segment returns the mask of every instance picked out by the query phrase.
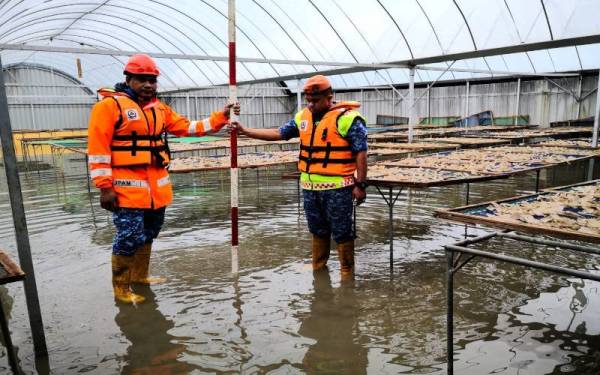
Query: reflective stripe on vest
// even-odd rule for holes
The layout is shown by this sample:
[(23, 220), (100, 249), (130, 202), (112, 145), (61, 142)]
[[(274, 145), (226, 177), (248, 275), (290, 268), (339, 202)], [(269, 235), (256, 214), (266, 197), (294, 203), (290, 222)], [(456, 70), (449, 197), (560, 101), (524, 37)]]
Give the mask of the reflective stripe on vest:
[(111, 160), (111, 155), (88, 155), (88, 162), (89, 164), (96, 163), (101, 163), (110, 164)]
[(191, 121), (189, 126), (188, 129), (188, 133), (189, 135), (193, 135), (196, 134), (197, 130), (197, 125), (198, 121)]
[(112, 184), (116, 187), (126, 187), (145, 188), (149, 188), (149, 185), (147, 181), (143, 180), (121, 179), (114, 179)]
[(157, 180), (157, 186), (160, 187), (170, 184), (171, 182), (168, 175), (166, 176), (161, 178)]
[(104, 176), (112, 176), (112, 169), (110, 168), (97, 168), (99, 169), (94, 169), (90, 171), (90, 177), (93, 178)]

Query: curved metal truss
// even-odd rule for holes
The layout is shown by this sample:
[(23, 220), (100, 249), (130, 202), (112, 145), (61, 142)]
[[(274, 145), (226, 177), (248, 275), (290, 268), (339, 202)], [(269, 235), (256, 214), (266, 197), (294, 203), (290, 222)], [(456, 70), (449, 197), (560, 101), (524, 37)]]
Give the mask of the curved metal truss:
[[(237, 11), (239, 82), (300, 79), (318, 71), (338, 76), (335, 80), (336, 86), (349, 87), (405, 83), (409, 80), (407, 67), (418, 65), (416, 81), (432, 81), (429, 69), (445, 71), (441, 79), (469, 79), (500, 72), (549, 73), (600, 68), (600, 64), (594, 57), (599, 51), (600, 27), (593, 17), (600, 9), (600, 2), (546, 0), (524, 2), (517, 0), (297, 0), (290, 2), (271, 0), (237, 0)], [(160, 80), (162, 89), (177, 89), (225, 84), (227, 80), (227, 0), (133, 0), (126, 2), (114, 0), (11, 0), (0, 3), (0, 42), (2, 61), (9, 64), (27, 63), (50, 66), (74, 76), (76, 58), (80, 59), (84, 68), (83, 82), (91, 88), (108, 84), (119, 78), (127, 53), (138, 51), (159, 56), (162, 73)], [(111, 51), (111, 56), (96, 55), (93, 51)], [(517, 47), (538, 46), (529, 50)]]

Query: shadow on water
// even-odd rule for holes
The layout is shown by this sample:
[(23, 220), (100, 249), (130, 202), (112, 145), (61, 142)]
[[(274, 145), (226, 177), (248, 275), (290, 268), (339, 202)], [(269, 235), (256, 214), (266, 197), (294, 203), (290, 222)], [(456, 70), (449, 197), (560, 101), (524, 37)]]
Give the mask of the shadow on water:
[[(137, 290), (148, 299), (137, 307), (114, 303), (110, 281), (110, 246), (114, 232), (110, 214), (99, 208), (97, 191), (88, 194), (83, 163), (64, 158), (61, 169), (32, 170), (20, 174), (37, 282), (50, 356), (46, 364), (34, 360), (22, 283), (7, 284), (7, 296), (0, 294), (3, 303), (11, 302), (9, 326), (25, 374), (230, 374), (234, 373), (281, 374), (445, 374), (446, 336), (445, 258), (442, 245), (462, 240), (466, 227), (434, 219), (433, 209), (464, 205), (466, 186), (404, 191), (394, 209), (394, 271), (389, 274), (388, 209), (375, 190), (370, 190), (367, 202), (358, 209), (357, 269), (354, 284), (341, 284), (336, 254), (332, 254), (327, 272), (313, 274), (310, 268), (310, 239), (302, 212), (298, 211), (296, 182), (279, 178), (286, 168), (241, 172), (240, 197), (240, 274), (231, 276), (228, 171), (173, 176), (175, 200), (167, 210), (165, 226), (153, 248), (152, 272), (167, 277), (168, 283)], [(598, 374), (600, 367), (599, 284), (480, 259), (463, 268), (455, 277), (455, 369), (457, 374)], [(489, 250), (579, 269), (597, 270), (599, 257), (506, 241), (485, 244)], [(471, 185), (470, 202), (482, 202), (531, 192), (535, 186), (535, 174)], [(0, 243), (13, 259), (18, 259), (4, 175), (0, 175)], [(541, 188), (579, 182), (586, 174), (585, 165), (578, 163), (541, 173)], [(9, 373), (5, 350), (0, 351), (0, 373)], [(482, 229), (468, 228), (469, 234), (483, 234)]]
[(145, 302), (136, 306), (117, 302), (118, 312), (115, 317), (115, 321), (123, 334), (130, 344), (122, 360), (123, 364), (120, 374), (127, 375), (160, 374), (186, 374), (193, 370), (193, 367), (178, 360), (186, 349), (185, 345), (176, 342), (177, 338), (168, 333), (175, 325), (173, 321), (168, 319), (160, 312), (154, 292), (147, 286), (136, 285), (135, 292), (146, 298)]

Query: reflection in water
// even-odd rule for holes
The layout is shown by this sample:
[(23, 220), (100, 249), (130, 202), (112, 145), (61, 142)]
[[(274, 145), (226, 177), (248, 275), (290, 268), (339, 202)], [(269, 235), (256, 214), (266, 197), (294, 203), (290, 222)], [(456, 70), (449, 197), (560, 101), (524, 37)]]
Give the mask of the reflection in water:
[(146, 298), (145, 302), (136, 306), (131, 304), (116, 302), (119, 311), (115, 317), (115, 321), (125, 336), (131, 343), (125, 355), (125, 363), (120, 374), (133, 374), (137, 375), (148, 374), (188, 374), (192, 369), (190, 365), (177, 361), (186, 348), (183, 344), (177, 344), (173, 342), (176, 338), (167, 332), (174, 327), (174, 323), (168, 319), (159, 311), (154, 292), (148, 286), (136, 285), (136, 293), (142, 294)]
[[(463, 239), (464, 226), (440, 221), (431, 215), (435, 208), (464, 205), (465, 185), (411, 191), (402, 195), (394, 207), (394, 274), (389, 274), (388, 207), (375, 190), (369, 190), (370, 198), (358, 211), (357, 268), (355, 286), (339, 287), (336, 273), (315, 275), (306, 266), (309, 237), (302, 212), (297, 209), (297, 182), (280, 178), (285, 168), (240, 172), (240, 277), (230, 274), (229, 174), (223, 171), (173, 176), (175, 198), (167, 213), (165, 228), (156, 242), (158, 272), (168, 276), (169, 282), (154, 289), (160, 310), (150, 289), (143, 291), (148, 301), (140, 306), (115, 306), (108, 284), (110, 269), (106, 256), (114, 233), (110, 215), (98, 206), (98, 191), (86, 192), (84, 160), (65, 167), (66, 176), (53, 170), (23, 173), (23, 194), (52, 368), (38, 373), (66, 374), (204, 374), (292, 374), (303, 373), (396, 374), (400, 373), (445, 375), (445, 261), (443, 245)], [(600, 306), (599, 283), (579, 281), (507, 264), (481, 260), (464, 267), (456, 278), (456, 322), (457, 374), (537, 375), (547, 373), (599, 374), (600, 364)], [(598, 256), (558, 252), (554, 248), (507, 243), (490, 243), (487, 249), (585, 270), (597, 268)], [(10, 325), (25, 373), (32, 374), (36, 371), (22, 286), (8, 285), (14, 303)], [(535, 174), (471, 185), (470, 200), (475, 203), (527, 193), (535, 187)], [(17, 255), (6, 183), (0, 173), (0, 242), (8, 254)], [(584, 171), (578, 163), (541, 173), (542, 188), (579, 182)], [(0, 353), (0, 373), (6, 373), (5, 354)], [(480, 234), (482, 230), (469, 228), (469, 234)]]
[(367, 349), (356, 340), (356, 332), (358, 324), (357, 301), (355, 295), (355, 286), (351, 283), (343, 283), (338, 289), (333, 289), (328, 268), (314, 272), (314, 290), (313, 299), (310, 305), (310, 313), (302, 322), (298, 333), (317, 341), (308, 348), (303, 360), (303, 367), (307, 374), (366, 374), (367, 362)]
[(539, 298), (530, 300), (523, 306), (519, 308), (519, 320), (524, 323), (537, 322), (542, 322), (546, 324), (550, 324), (558, 330), (591, 335), (600, 335), (600, 322), (597, 318), (597, 315), (600, 310), (600, 304), (598, 284), (590, 280), (574, 279), (569, 279), (569, 286), (561, 288), (557, 291), (553, 293), (541, 292)]

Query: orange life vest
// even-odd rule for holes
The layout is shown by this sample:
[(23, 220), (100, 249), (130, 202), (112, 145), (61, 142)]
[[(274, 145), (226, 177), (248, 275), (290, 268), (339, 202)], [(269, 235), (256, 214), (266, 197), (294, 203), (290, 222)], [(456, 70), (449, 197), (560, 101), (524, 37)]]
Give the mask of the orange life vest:
[(112, 165), (116, 167), (125, 166), (154, 165), (167, 167), (169, 161), (169, 154), (166, 142), (166, 133), (163, 140), (164, 124), (163, 112), (158, 107), (160, 102), (150, 105), (150, 109), (153, 120), (149, 120), (148, 115), (136, 102), (125, 96), (109, 96), (106, 100), (115, 100), (120, 112), (119, 119), (115, 125), (115, 129), (110, 146)]
[(176, 136), (201, 136), (217, 131), (227, 123), (228, 119), (223, 112), (213, 112), (210, 117), (197, 121), (191, 121), (175, 112), (167, 105), (157, 100), (141, 108), (132, 100), (124, 94), (110, 89), (102, 89), (98, 92), (105, 98), (94, 105), (91, 111), (88, 132), (88, 159), (91, 177), (98, 188), (113, 188), (117, 196), (118, 207), (154, 209), (168, 205), (172, 199), (172, 186), (165, 164), (169, 159), (165, 149), (167, 144), (159, 136), (165, 131)]
[(341, 102), (330, 109), (316, 126), (313, 123), (311, 111), (305, 108), (295, 116), (300, 135), (300, 151), (298, 168), (301, 172), (324, 175), (337, 176), (348, 176), (353, 174), (357, 167), (355, 158), (348, 142), (340, 133), (338, 127), (338, 119), (342, 116), (351, 111), (349, 122), (361, 115), (356, 111), (352, 111), (361, 105), (355, 102)]

